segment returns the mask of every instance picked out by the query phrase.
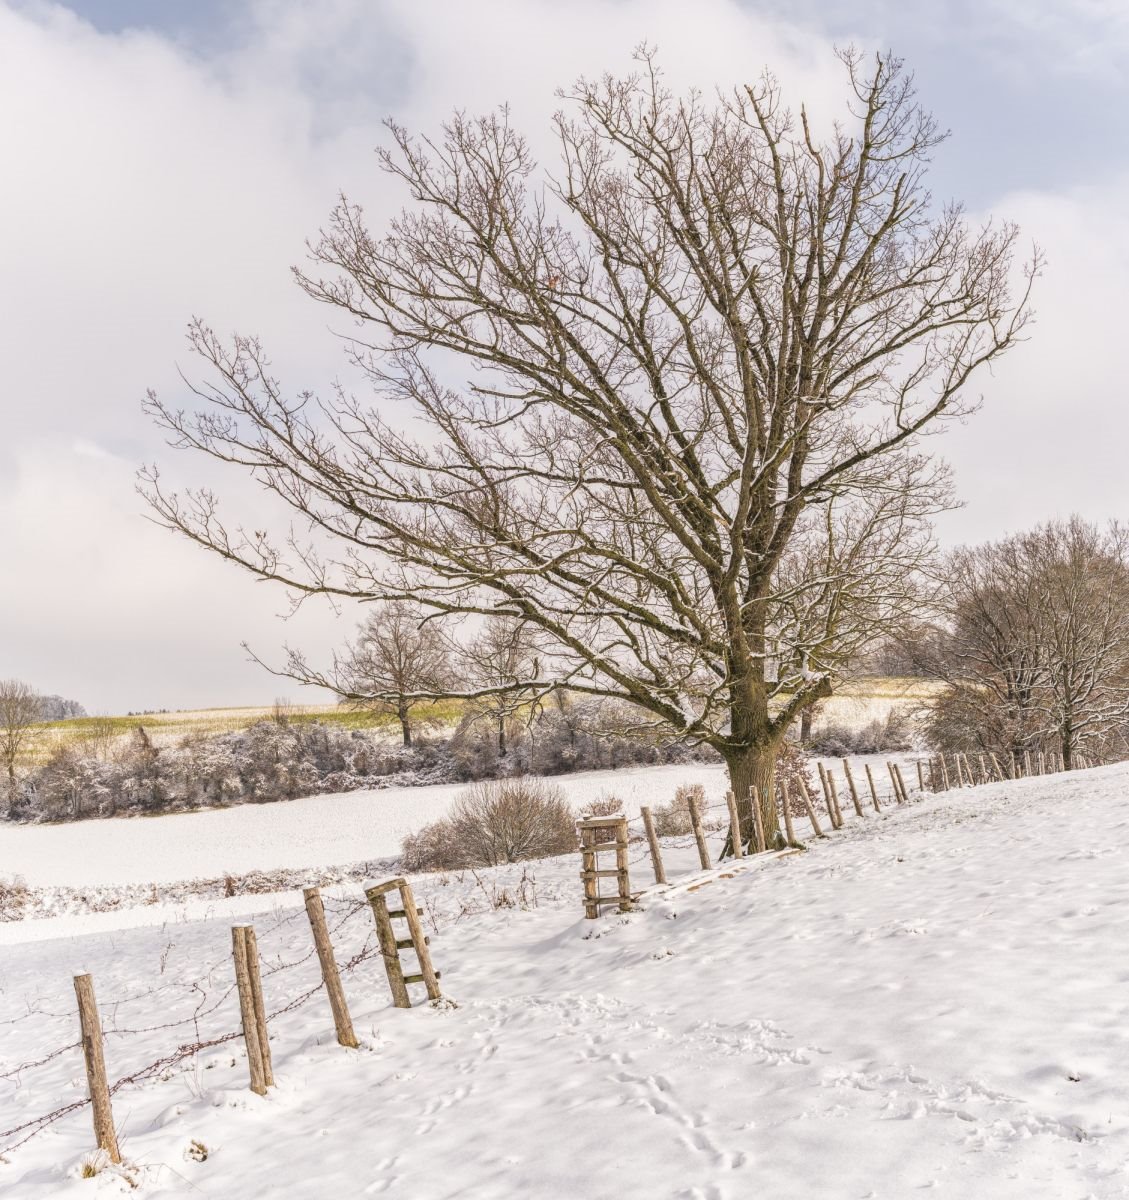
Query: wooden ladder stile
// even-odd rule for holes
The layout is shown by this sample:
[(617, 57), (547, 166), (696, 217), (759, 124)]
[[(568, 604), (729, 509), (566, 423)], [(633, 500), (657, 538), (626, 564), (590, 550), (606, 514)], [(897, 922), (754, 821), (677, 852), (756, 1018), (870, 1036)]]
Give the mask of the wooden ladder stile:
[[(628, 859), (628, 825), (626, 816), (607, 816), (578, 821), (582, 862), (583, 901), (586, 919), (597, 919), (604, 906), (615, 904), (622, 913), (634, 907), (630, 887)], [(598, 856), (600, 852), (614, 852), (616, 857), (616, 868), (599, 870)], [(616, 895), (607, 896), (601, 895), (599, 882), (600, 878), (615, 878), (617, 882)]]
[[(423, 912), (416, 904), (412, 890), (406, 879), (399, 877), (367, 889), (365, 893), (373, 912), (382, 956), (395, 1007), (407, 1008), (412, 1006), (407, 988), (409, 984), (424, 983), (429, 1001), (436, 1001), (442, 998), (438, 982), (442, 973), (435, 970), (430, 957), (430, 938), (425, 935), (419, 919)], [(420, 969), (416, 972), (405, 974), (399, 952), (407, 949), (414, 950)], [(407, 926), (408, 937), (398, 938), (392, 921), (403, 919)], [(387, 894), (394, 891), (398, 892), (401, 904), (399, 909), (388, 909)]]

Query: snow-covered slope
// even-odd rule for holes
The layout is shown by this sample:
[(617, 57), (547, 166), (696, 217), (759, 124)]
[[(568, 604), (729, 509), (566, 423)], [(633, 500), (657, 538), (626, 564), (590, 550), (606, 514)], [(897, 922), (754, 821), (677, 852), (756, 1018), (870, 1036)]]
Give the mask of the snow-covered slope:
[[(246, 1064), (238, 1039), (212, 1046), (118, 1091), (114, 1101), (131, 1183), (111, 1171), (80, 1179), (91, 1138), (88, 1110), (67, 1114), (0, 1162), (0, 1195), (28, 1199), (111, 1195), (330, 1198), (387, 1195), (412, 1200), (445, 1197), (907, 1198), (926, 1190), (963, 1199), (1129, 1197), (1129, 860), (1125, 766), (942, 795), (860, 820), (800, 853), (693, 880), (691, 850), (669, 846), (670, 873), (684, 884), (644, 898), (638, 913), (581, 921), (576, 858), (417, 883), (450, 1007), (391, 1010), (379, 958), (363, 958), (344, 980), (363, 1048), (339, 1049), (321, 992), (270, 1021), (278, 1087), (261, 1100), (246, 1090)], [(7, 1129), (82, 1097), (85, 1088), (75, 1039), (71, 974), (91, 970), (108, 1030), (106, 1053), (112, 1078), (133, 1073), (186, 1043), (211, 1040), (237, 1029), (227, 927), (247, 902), (231, 900), (211, 919), (8, 946), (0, 959), (0, 1128)], [(298, 895), (257, 916), (268, 1009), (285, 1007), (318, 983)], [(341, 889), (330, 909), (342, 961), (372, 949), (358, 889)], [(635, 862), (635, 880), (647, 882), (646, 862)], [(504, 892), (515, 907), (492, 908)]]

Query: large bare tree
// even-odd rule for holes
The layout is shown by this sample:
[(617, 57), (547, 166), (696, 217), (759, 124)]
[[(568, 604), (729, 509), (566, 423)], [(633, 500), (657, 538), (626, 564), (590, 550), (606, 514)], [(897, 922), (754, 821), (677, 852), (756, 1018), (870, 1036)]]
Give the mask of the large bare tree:
[(8, 783), (9, 810), (14, 812), (17, 806), (17, 763), (36, 733), (36, 726), (43, 720), (41, 698), (30, 685), (15, 679), (0, 680), (0, 760), (6, 772)]
[(505, 111), (475, 119), (457, 114), (436, 139), (417, 138), (394, 123), (380, 163), (408, 192), (408, 208), (382, 233), (369, 231), (360, 208), (343, 199), (296, 279), (310, 296), (357, 322), (351, 355), (381, 395), (379, 410), (339, 389), (326, 399), (286, 395), (253, 337), (227, 344), (197, 320), (190, 341), (210, 370), (193, 389), (203, 409), (187, 414), (151, 395), (148, 406), (176, 443), (243, 467), (310, 523), (309, 537), (245, 531), (221, 514), (211, 491), (169, 492), (153, 469), (142, 480), (150, 502), (167, 525), (255, 573), (305, 594), (416, 601), (436, 613), (482, 613), (528, 623), (542, 639), (538, 673), (507, 690), (544, 691), (559, 686), (627, 701), (677, 736), (710, 744), (724, 757), (742, 803), (756, 784), (769, 811), (776, 746), (797, 714), (828, 692), (839, 665), (897, 609), (926, 537), (925, 522), (948, 496), (922, 448), (922, 436), (942, 418), (970, 411), (969, 379), (1018, 339), (1036, 262), (1019, 272), (1012, 225), (969, 228), (958, 206), (934, 204), (925, 186), (926, 165), (942, 137), (897, 60), (843, 54), (848, 109), (828, 136), (818, 137), (805, 111), (791, 112), (771, 76), (716, 97), (672, 96), (647, 50), (634, 76), (575, 84), (553, 124), (560, 163), (543, 174)]

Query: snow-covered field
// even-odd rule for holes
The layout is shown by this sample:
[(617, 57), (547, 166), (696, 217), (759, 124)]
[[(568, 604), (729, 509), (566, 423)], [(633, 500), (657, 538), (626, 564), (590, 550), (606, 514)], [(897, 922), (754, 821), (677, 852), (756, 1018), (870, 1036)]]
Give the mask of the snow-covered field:
[[(404, 835), (446, 814), (465, 783), (358, 791), (264, 804), (245, 804), (230, 808), (146, 817), (124, 817), (56, 825), (0, 825), (0, 877), (19, 874), (29, 886), (162, 883), (257, 870), (330, 866), (397, 856)], [(619, 797), (632, 817), (641, 805), (666, 803), (681, 782), (701, 782), (716, 795), (724, 791), (724, 768), (719, 764), (700, 764), (585, 772), (554, 779), (577, 807), (601, 796)]]
[[(638, 913), (582, 921), (575, 857), (416, 883), (450, 1007), (392, 1010), (358, 887), (329, 894), (333, 936), (342, 962), (365, 954), (344, 977), (362, 1049), (338, 1048), (321, 991), (290, 1007), (319, 981), (299, 896), (220, 901), (207, 921), (168, 909), (164, 923), (78, 936), (85, 919), (42, 921), (39, 940), (7, 945), (0, 960), (0, 1129), (8, 1130), (84, 1097), (70, 976), (91, 970), (107, 1030), (106, 1053), (112, 1079), (132, 1074), (187, 1045), (236, 1032), (227, 926), (253, 910), (265, 963), (264, 981), (271, 1029), (277, 1087), (262, 1099), (246, 1090), (246, 1060), (236, 1037), (124, 1085), (113, 1098), (127, 1167), (81, 1178), (92, 1144), (88, 1109), (74, 1110), (13, 1149), (25, 1131), (0, 1137), (0, 1195), (16, 1198), (197, 1195), (337, 1200), (349, 1196), (450, 1197), (864, 1197), (900, 1200), (925, 1190), (965, 1198), (1129, 1198), (1129, 971), (1123, 952), (1129, 931), (1129, 767), (1110, 768), (950, 793), (865, 818), (799, 853), (695, 877), (692, 850), (670, 844), (668, 870), (682, 885), (644, 896)], [(650, 880), (641, 849), (633, 848), (635, 883)]]

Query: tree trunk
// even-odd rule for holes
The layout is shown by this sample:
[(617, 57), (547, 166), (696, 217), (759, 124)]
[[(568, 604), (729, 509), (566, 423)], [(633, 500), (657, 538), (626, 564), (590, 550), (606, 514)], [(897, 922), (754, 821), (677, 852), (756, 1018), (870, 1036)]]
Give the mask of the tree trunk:
[(504, 715), (500, 715), (497, 719), (497, 738), (498, 754), (499, 758), (505, 757), (507, 753), (505, 723), (505, 719)]
[(400, 707), (397, 714), (402, 728), (403, 745), (409, 748), (412, 744), (412, 735), (408, 712), (408, 708)]
[(774, 845), (779, 827), (775, 793), (775, 770), (777, 747), (774, 743), (750, 747), (731, 752), (727, 757), (730, 785), (737, 800), (743, 840), (747, 840), (752, 834), (754, 825), (750, 800), (750, 788), (756, 787), (759, 799), (766, 843), (770, 848)]

